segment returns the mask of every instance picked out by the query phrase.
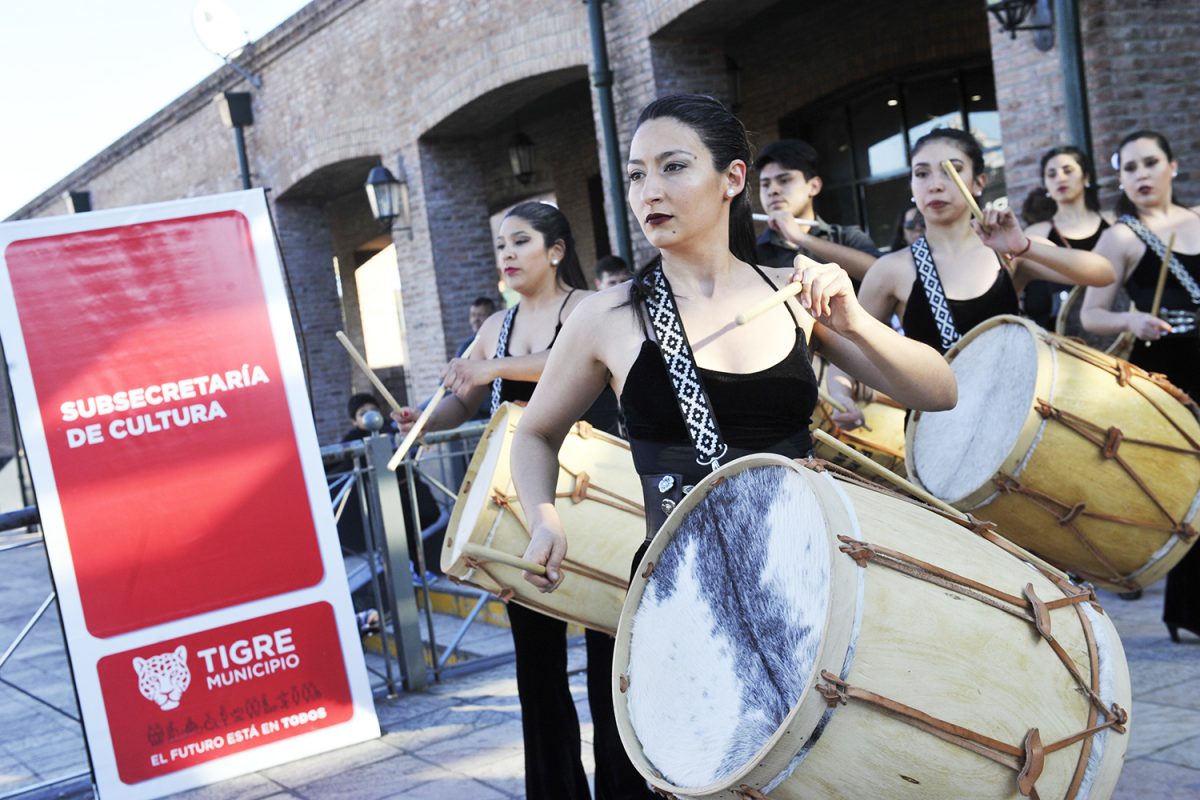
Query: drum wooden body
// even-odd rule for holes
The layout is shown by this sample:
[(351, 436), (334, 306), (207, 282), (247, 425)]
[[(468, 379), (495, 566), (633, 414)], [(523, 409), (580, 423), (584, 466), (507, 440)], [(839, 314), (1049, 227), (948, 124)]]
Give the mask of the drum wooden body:
[[(1083, 329), (1080, 317), (1086, 286), (1077, 286), (1072, 288), (1059, 311), (1056, 321), (1055, 334), (1079, 339), (1090, 347), (1122, 359), (1128, 359), (1136, 342), (1135, 337), (1127, 331), (1117, 334), (1094, 334)], [(1134, 304), (1125, 289), (1121, 286), (1114, 297), (1110, 310), (1123, 312), (1134, 309)]]
[(441, 561), (442, 570), (454, 580), (478, 587), (559, 619), (611, 634), (615, 631), (628, 582), (629, 563), (645, 537), (644, 509), (640, 503), (641, 488), (627, 443), (581, 422), (573, 426), (560, 451), (556, 507), (569, 537), (569, 558), (563, 562), (564, 582), (554, 593), (544, 595), (522, 578), (522, 571), (479, 555), (467, 555), (468, 543), (520, 557), (531, 541), (525, 516), (517, 500), (509, 466), (510, 444), (521, 414), (521, 408), (507, 402), (499, 408), (483, 434), (464, 479), (447, 530)]
[(908, 430), (908, 475), (935, 496), (980, 519), (995, 522), (1003, 535), (1066, 570), (1113, 590), (1129, 590), (1154, 583), (1182, 558), (1195, 539), (1194, 527), (1200, 500), (1200, 430), (1191, 401), (1165, 379), (1070, 340), (1046, 332), (1023, 319), (1003, 315), (977, 326), (946, 354), (958, 380), (958, 405), (951, 411), (914, 414)]
[[(865, 425), (851, 430), (842, 429), (833, 420), (834, 409), (826, 400), (819, 399), (813, 415), (813, 424), (891, 471), (902, 476), (906, 475), (905, 453), (905, 409), (889, 401), (871, 402), (862, 402), (858, 404), (864, 416)], [(817, 456), (855, 472), (860, 472), (858, 465), (817, 440), (813, 445)]]
[(623, 743), (634, 765), (659, 790), (681, 798), (1014, 798), (1034, 788), (1040, 798), (1107, 798), (1114, 790), (1126, 750), (1130, 685), (1124, 654), (1114, 627), (1084, 592), (1051, 567), (1035, 568), (1018, 548), (989, 532), (976, 533), (911, 502), (814, 471), (775, 455), (740, 458), (710, 476), (686, 497), (654, 539), (630, 588), (618, 630), (614, 662), (614, 706)]

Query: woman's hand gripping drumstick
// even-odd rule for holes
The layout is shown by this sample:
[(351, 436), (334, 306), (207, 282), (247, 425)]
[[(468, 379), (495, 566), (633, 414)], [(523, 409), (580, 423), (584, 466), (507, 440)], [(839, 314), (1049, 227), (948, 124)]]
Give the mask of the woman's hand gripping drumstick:
[[(1174, 231), (1169, 239), (1164, 257), (1162, 261), (1150, 312), (1151, 318), (1158, 318), (1161, 307), (1162, 296), (1164, 292), (1166, 278), (1173, 255), (1176, 238)], [(1146, 340), (1144, 343), (1148, 348), (1151, 344), (1151, 340)]]
[[(982, 236), (990, 236), (992, 232), (992, 227), (988, 222), (987, 216), (978, 204), (976, 199), (963, 181), (952, 161), (943, 159), (941, 166), (944, 171), (951, 179), (965, 200), (978, 226)], [(1010, 250), (1000, 253), (1011, 271), (1013, 258)], [(1002, 209), (997, 211), (1002, 215), (1007, 215), (1005, 219), (1012, 217), (1012, 225), (1015, 226), (1015, 217), (1009, 209)]]
[(783, 288), (778, 290), (762, 301), (750, 308), (738, 314), (735, 319), (737, 325), (744, 325), (778, 305), (799, 294), (805, 289), (801, 283), (790, 283)]
[(834, 263), (819, 263), (803, 255), (797, 255), (790, 283), (750, 308), (736, 315), (735, 320), (738, 325), (744, 325), (793, 297), (798, 297), (800, 303), (814, 318), (838, 332), (843, 332), (849, 323), (848, 315), (860, 310), (853, 292), (853, 286), (846, 271)]
[[(447, 392), (445, 384), (439, 386), (430, 399), (421, 413), (409, 429), (399, 447), (387, 464), (388, 470), (396, 471), (406, 455), (423, 431), (432, 415)], [(403, 425), (411, 413), (410, 409), (397, 407), (395, 416), (399, 424)], [(477, 337), (464, 349), (464, 358), (468, 358), (476, 343)]]
[(462, 553), (482, 561), (491, 561), (518, 569), (540, 576), (545, 576), (547, 571), (545, 566), (524, 559), (489, 547), (472, 543), (467, 543), (462, 546)]

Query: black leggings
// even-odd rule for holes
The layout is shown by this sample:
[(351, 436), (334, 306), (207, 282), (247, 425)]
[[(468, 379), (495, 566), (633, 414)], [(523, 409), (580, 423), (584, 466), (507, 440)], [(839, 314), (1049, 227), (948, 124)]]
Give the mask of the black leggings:
[[(527, 800), (586, 800), (590, 797), (586, 774), (582, 765), (580, 727), (567, 677), (566, 624), (511, 602), (507, 607), (515, 646), (518, 693), (522, 711)], [(588, 701), (593, 723), (596, 800), (642, 800), (656, 797), (628, 759), (621, 743), (615, 721), (610, 687), (614, 642), (613, 637), (587, 629), (586, 633)]]

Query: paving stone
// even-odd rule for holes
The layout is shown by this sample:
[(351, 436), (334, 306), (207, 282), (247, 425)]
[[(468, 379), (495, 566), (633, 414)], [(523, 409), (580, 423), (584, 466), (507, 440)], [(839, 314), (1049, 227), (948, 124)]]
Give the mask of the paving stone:
[(1200, 796), (1200, 771), (1149, 759), (1139, 759), (1127, 762), (1111, 800), (1194, 800)]
[(1145, 702), (1135, 702), (1130, 728), (1131, 739), (1127, 753), (1127, 761), (1156, 753), (1159, 751), (1196, 736), (1200, 730), (1200, 711)]
[(261, 800), (272, 797), (279, 797), (284, 787), (260, 773), (242, 776), (174, 795), (174, 797), (184, 800)]
[(1168, 763), (1200, 771), (1200, 731), (1197, 731), (1194, 737), (1180, 741), (1179, 743), (1155, 752), (1146, 758), (1155, 762)]
[(519, 719), (519, 708), (503, 711), (496, 711), (491, 709), (468, 711), (453, 707), (447, 712), (435, 712), (427, 716), (407, 721), (403, 727), (388, 731), (383, 738), (389, 745), (412, 753), (430, 744), (451, 738), (467, 737), (480, 728)]
[(288, 787), (301, 797), (325, 800), (372, 800), (400, 796), (408, 792), (411, 788), (432, 782), (461, 780), (465, 777), (419, 759), (402, 755), (394, 751), (391, 758), (350, 769), (329, 772), (325, 777), (299, 787)]
[(313, 756), (297, 761), (264, 770), (260, 774), (286, 789), (294, 789), (332, 774), (353, 774), (362, 767), (381, 761), (394, 758), (397, 751), (380, 740), (376, 739), (348, 747)]
[(418, 786), (406, 789), (401, 793), (388, 796), (413, 800), (445, 800), (449, 798), (471, 798), (471, 800), (509, 800), (513, 795), (500, 791), (474, 779), (452, 777), (450, 778), (439, 778)]

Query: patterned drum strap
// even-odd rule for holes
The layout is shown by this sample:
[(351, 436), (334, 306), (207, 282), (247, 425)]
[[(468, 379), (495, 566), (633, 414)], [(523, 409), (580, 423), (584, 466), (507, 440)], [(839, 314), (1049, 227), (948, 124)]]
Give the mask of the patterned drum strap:
[(651, 291), (645, 301), (667, 372), (672, 382), (680, 411), (697, 454), (697, 463), (715, 470), (720, 466), (719, 460), (725, 456), (728, 448), (723, 441), (708, 397), (698, 375), (694, 357), (682, 325), (670, 286), (659, 263), (649, 277)]
[[(1127, 225), (1160, 260), (1166, 256), (1167, 247), (1158, 236), (1150, 230), (1136, 217), (1132, 215), (1122, 215), (1117, 222)], [(1179, 261), (1176, 256), (1172, 253), (1168, 267), (1172, 274), (1187, 292), (1193, 304), (1200, 305), (1200, 287)]]
[(910, 250), (931, 311), (940, 336), (943, 351), (948, 350), (961, 338), (949, 306), (926, 239), (923, 235), (910, 244)]
[[(499, 358), (507, 357), (508, 352), (508, 340), (513, 322), (517, 312), (518, 306), (513, 306), (508, 311), (502, 324), (494, 357)], [(497, 378), (492, 382), (491, 405), (491, 412), (493, 416), (502, 402), (501, 394), (503, 379)]]

